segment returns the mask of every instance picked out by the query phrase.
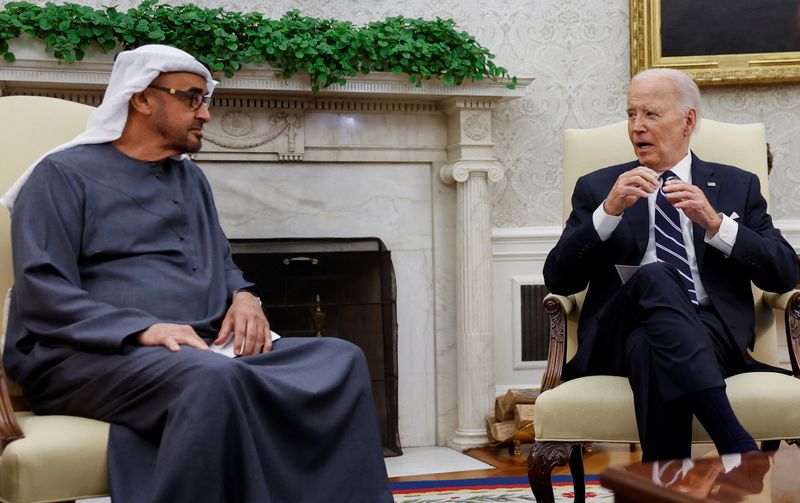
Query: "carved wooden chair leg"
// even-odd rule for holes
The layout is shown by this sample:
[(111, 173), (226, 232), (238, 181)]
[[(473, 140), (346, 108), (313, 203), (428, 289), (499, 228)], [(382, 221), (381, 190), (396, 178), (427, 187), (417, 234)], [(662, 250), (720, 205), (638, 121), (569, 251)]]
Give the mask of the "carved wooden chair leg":
[(573, 447), (569, 460), (570, 470), (573, 482), (574, 503), (585, 503), (585, 477), (582, 453), (582, 450), (578, 447)]
[(775, 451), (779, 449), (780, 444), (781, 440), (767, 440), (761, 442), (761, 451)]
[[(580, 457), (581, 444), (576, 442), (534, 442), (528, 460), (528, 476), (532, 491), (537, 503), (554, 503), (554, 497), (551, 476), (554, 466), (563, 466), (569, 462), (572, 470), (571, 456), (574, 451), (578, 451)], [(581, 459), (581, 474), (583, 469)]]

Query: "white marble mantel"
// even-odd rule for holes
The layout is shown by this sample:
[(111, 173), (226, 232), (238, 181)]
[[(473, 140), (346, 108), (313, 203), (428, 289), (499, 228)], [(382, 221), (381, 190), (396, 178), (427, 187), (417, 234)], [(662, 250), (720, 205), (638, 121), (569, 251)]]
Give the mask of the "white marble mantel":
[[(521, 78), (515, 91), (501, 83), (488, 80), (450, 87), (432, 81), (415, 88), (403, 75), (373, 74), (352, 79), (313, 95), (306, 79), (283, 80), (272, 68), (245, 69), (231, 79), (223, 78), (215, 94), (211, 123), (207, 125), (203, 149), (196, 157), (211, 182), (225, 231), (232, 238), (317, 237), (380, 237), (391, 251), (397, 279), (400, 434), (402, 447), (445, 444), (461, 449), (486, 443), (484, 416), (493, 409), (494, 393), (492, 299), (488, 184), (503, 177), (503, 168), (492, 155), (492, 113), (497, 102), (522, 96), (533, 79)], [(15, 64), (0, 62), (0, 95), (31, 94), (52, 96), (98, 105), (110, 73), (110, 57), (68, 65), (55, 63), (38, 50), (18, 50)]]

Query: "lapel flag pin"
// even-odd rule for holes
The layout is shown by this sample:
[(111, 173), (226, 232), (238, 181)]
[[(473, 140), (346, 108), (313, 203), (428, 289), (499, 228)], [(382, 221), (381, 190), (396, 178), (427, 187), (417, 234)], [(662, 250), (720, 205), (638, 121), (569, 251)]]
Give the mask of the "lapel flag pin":
[(712, 182), (711, 181), (707, 182), (707, 184), (709, 187), (716, 187), (716, 182)]

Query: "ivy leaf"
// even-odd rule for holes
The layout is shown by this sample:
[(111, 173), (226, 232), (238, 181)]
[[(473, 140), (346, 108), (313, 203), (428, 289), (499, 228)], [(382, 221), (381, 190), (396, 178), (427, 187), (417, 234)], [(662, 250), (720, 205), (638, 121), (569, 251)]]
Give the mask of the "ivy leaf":
[(283, 78), (290, 78), (301, 70), (308, 72), (314, 92), (335, 83), (346, 84), (341, 77), (387, 70), (397, 74), (406, 73), (415, 85), (422, 85), (422, 80), (437, 76), (447, 85), (459, 85), (467, 79), (475, 81), (487, 78), (506, 80), (509, 88), (516, 87), (516, 78), (493, 62), (494, 55), (466, 32), (460, 31), (452, 19), (409, 19), (398, 15), (357, 27), (351, 22), (302, 16), (298, 10), (287, 11), (280, 19), (266, 18), (258, 12), (244, 13), (200, 6), (195, 3), (173, 5), (155, 0), (143, 0), (137, 5), (121, 12), (116, 6), (98, 8), (70, 3), (45, 2), (43, 6), (19, 0), (0, 4), (0, 53), (8, 63), (16, 60), (8, 50), (8, 41), (25, 33), (44, 40), (56, 58), (69, 63), (82, 59), (86, 48), (95, 44), (108, 51), (120, 46), (129, 49), (152, 42), (173, 44), (210, 62), (213, 69), (230, 77), (246, 63), (265, 63), (281, 70)]

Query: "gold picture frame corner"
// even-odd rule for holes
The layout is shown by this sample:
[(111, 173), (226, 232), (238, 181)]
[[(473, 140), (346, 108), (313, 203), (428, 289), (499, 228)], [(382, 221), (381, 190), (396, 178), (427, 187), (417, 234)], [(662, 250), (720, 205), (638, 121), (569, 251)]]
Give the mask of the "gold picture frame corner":
[[(663, 56), (661, 44), (661, 4), (663, 0), (630, 0), (630, 72), (632, 76), (646, 69), (664, 67), (680, 69), (691, 75), (700, 86), (749, 85), (758, 85), (800, 82), (800, 50), (794, 51), (762, 53), (756, 52), (721, 54), (699, 54), (688, 56)], [(750, 2), (753, 0), (731, 0), (730, 1)]]

